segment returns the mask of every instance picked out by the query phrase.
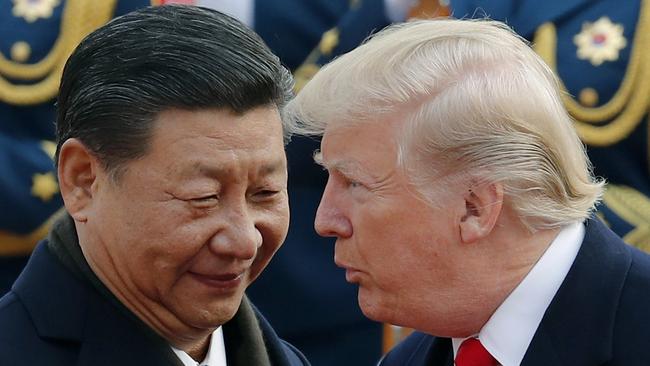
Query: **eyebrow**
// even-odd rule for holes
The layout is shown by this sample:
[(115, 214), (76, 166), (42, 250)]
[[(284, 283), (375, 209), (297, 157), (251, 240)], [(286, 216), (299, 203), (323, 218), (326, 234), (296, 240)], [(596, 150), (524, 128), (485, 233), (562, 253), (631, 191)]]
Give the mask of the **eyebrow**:
[(316, 150), (313, 157), (316, 163), (321, 166), (325, 169), (329, 171), (333, 170), (338, 172), (347, 177), (362, 177), (373, 178), (373, 176), (364, 170), (362, 166), (355, 161), (349, 160), (345, 160), (335, 161), (332, 163), (325, 163), (323, 159), (322, 153), (320, 150)]
[(284, 166), (286, 169), (286, 165), (283, 160), (276, 160), (272, 162), (267, 164), (263, 164), (259, 170), (259, 172), (263, 175), (269, 175), (275, 173), (275, 172), (281, 170)]

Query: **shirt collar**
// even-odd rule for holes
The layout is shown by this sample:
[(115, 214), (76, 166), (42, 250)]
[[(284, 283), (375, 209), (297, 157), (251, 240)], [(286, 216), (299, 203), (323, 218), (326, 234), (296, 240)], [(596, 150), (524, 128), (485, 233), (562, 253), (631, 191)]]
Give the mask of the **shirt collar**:
[[(561, 230), (542, 256), (526, 276), (497, 309), (480, 331), (478, 337), (485, 348), (498, 360), (501, 365), (507, 366), (520, 364), (545, 312), (570, 269), (577, 255), (585, 235), (585, 229), (583, 224), (579, 222), (568, 225)], [(456, 355), (463, 338), (452, 338), (454, 356)]]
[(171, 348), (184, 365), (185, 366), (227, 366), (226, 359), (225, 346), (222, 327), (220, 326), (212, 333), (208, 350), (205, 358), (200, 364), (193, 359), (185, 352), (172, 346)]

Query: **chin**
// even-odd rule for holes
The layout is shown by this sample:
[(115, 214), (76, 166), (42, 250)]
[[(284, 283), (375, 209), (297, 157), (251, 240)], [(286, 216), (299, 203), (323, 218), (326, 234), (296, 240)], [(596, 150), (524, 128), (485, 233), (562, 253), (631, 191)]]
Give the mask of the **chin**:
[(193, 314), (187, 314), (190, 319), (190, 322), (195, 328), (208, 329), (216, 328), (230, 321), (236, 314), (239, 307), (239, 302), (237, 305), (231, 304), (221, 304), (220, 306), (209, 309), (203, 309), (198, 311)]
[(217, 300), (202, 302), (195, 302), (181, 309), (182, 314), (178, 314), (183, 318), (185, 323), (197, 328), (204, 329), (211, 329), (216, 328), (231, 320), (237, 312), (240, 306), (242, 299), (242, 294), (239, 293)]
[(382, 322), (389, 322), (386, 310), (376, 299), (370, 296), (360, 286), (358, 297), (358, 303), (361, 310), (364, 315), (368, 318), (375, 321)]
[(364, 316), (374, 321), (381, 322), (385, 322), (385, 319), (379, 315), (375, 308), (370, 307), (359, 304), (361, 310)]

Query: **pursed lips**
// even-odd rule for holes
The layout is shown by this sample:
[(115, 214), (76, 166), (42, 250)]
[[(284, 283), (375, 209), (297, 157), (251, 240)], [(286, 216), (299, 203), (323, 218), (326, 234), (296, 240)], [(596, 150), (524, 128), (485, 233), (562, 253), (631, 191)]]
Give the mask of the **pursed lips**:
[(346, 272), (345, 277), (346, 277), (346, 281), (352, 283), (358, 283), (360, 279), (359, 278), (362, 272), (359, 270), (349, 265), (344, 263), (337, 258), (335, 258), (335, 264), (339, 267), (343, 268)]

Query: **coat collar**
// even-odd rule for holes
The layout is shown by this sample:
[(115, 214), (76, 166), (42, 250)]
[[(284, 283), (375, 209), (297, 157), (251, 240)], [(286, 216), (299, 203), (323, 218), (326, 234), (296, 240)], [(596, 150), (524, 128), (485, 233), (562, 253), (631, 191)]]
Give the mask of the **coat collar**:
[[(45, 242), (41, 242), (32, 254), (25, 268), (12, 287), (12, 290), (22, 302), (31, 316), (38, 335), (44, 338), (50, 338), (71, 341), (78, 341), (82, 338), (84, 329), (84, 320), (87, 309), (86, 300), (88, 296), (89, 287), (79, 279), (71, 275), (53, 256), (49, 251)], [(65, 296), (61, 296), (61, 284), (65, 284)]]
[(603, 364), (611, 358), (611, 346), (613, 342), (613, 327), (619, 300), (626, 277), (631, 264), (631, 253), (622, 240), (597, 220), (587, 220), (585, 238), (574, 263), (546, 312), (522, 362), (523, 366), (550, 365)]
[(126, 316), (100, 294), (88, 283), (73, 275), (49, 250), (45, 241), (37, 246), (26, 267), (12, 288), (26, 308), (32, 319), (39, 337), (68, 342), (72, 348), (78, 348), (78, 365), (152, 364), (182, 366), (180, 362), (173, 354), (166, 342), (152, 332), (143, 332), (142, 327)]
[[(454, 362), (454, 357), (452, 347), (452, 343), (450, 338), (436, 338), (434, 341), (426, 352), (418, 353), (425, 357), (413, 357), (413, 359), (409, 360), (409, 365), (438, 365), (453, 366)], [(424, 340), (420, 343), (419, 348), (427, 347), (428, 340)]]

